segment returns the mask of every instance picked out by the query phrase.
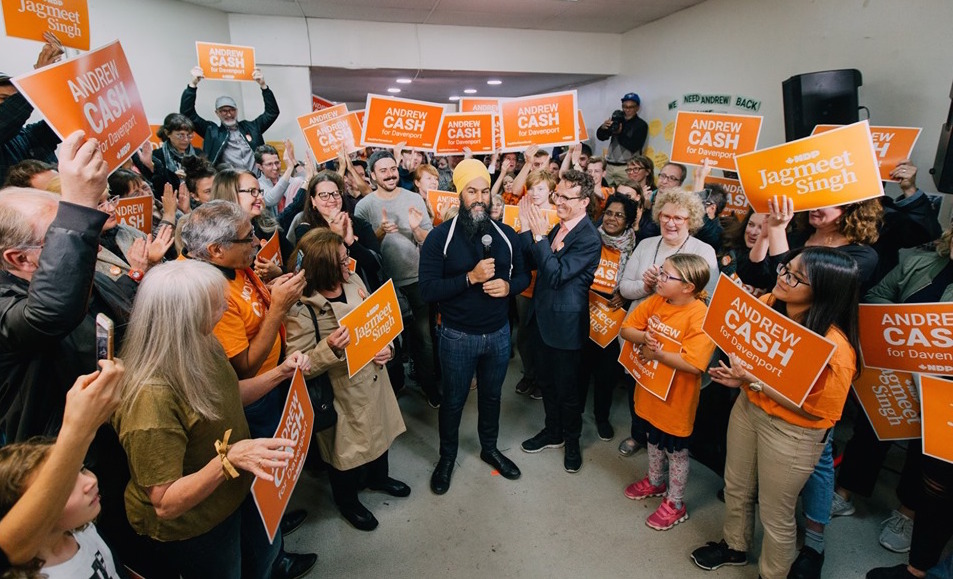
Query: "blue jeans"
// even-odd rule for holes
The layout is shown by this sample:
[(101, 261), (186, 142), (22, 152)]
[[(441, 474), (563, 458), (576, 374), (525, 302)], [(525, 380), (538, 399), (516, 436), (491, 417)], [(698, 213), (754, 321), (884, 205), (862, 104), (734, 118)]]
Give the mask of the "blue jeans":
[(459, 427), (464, 406), (468, 397), (472, 378), (476, 373), (478, 388), (478, 434), (482, 450), (487, 451), (496, 449), (499, 427), (501, 388), (508, 368), (510, 348), (509, 322), (498, 330), (489, 334), (469, 334), (444, 326), (438, 327), (440, 362), (442, 371), (443, 399), (439, 412), (440, 458), (455, 459), (458, 447)]
[(829, 524), (831, 519), (830, 514), (835, 481), (832, 451), (833, 429), (828, 435), (828, 439), (813, 473), (809, 478), (801, 493), (803, 513), (807, 519), (825, 526)]

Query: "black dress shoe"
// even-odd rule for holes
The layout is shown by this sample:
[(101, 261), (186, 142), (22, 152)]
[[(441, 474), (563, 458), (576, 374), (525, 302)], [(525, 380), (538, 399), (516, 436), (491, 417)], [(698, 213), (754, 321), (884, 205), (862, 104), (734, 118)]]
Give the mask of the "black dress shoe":
[(317, 555), (312, 553), (304, 554), (287, 553), (282, 551), (275, 563), (274, 562), (272, 575), (273, 579), (295, 579), (306, 576), (313, 567), (318, 559)]
[(379, 524), (377, 520), (371, 512), (359, 502), (353, 504), (339, 507), (340, 512), (343, 517), (356, 528), (363, 531), (373, 531)]
[(454, 465), (453, 459), (441, 458), (438, 462), (431, 477), (430, 485), (432, 492), (438, 495), (446, 494), (450, 486), (450, 482)]
[(280, 528), (282, 536), (287, 536), (291, 534), (299, 528), (307, 518), (307, 511), (303, 509), (296, 509), (285, 513), (280, 522)]
[(368, 488), (371, 490), (380, 491), (384, 492), (394, 497), (407, 497), (411, 492), (410, 487), (405, 483), (389, 477), (380, 483), (368, 484)]
[(502, 454), (497, 448), (489, 451), (483, 451), (480, 456), (482, 460), (493, 467), (505, 478), (511, 480), (518, 479), (521, 475), (519, 468), (509, 459)]

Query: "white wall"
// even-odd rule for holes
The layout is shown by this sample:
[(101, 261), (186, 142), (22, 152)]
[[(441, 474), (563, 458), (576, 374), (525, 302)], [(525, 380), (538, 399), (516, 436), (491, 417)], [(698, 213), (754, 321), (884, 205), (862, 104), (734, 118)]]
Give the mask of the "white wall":
[[(676, 111), (669, 111), (666, 104), (688, 92), (741, 94), (762, 100), (760, 114), (765, 117), (759, 148), (784, 142), (781, 81), (800, 73), (854, 67), (863, 73), (863, 86), (859, 89), (860, 103), (870, 108), (872, 124), (922, 127), (923, 131), (914, 151), (914, 161), (920, 169), (918, 184), (926, 191), (936, 191), (928, 170), (933, 164), (940, 127), (950, 107), (950, 90), (953, 73), (948, 60), (953, 51), (953, 36), (948, 31), (953, 18), (953, 3), (946, 0), (908, 0), (902, 3), (885, 0), (815, 0), (811, 2), (792, 2), (784, 0), (710, 0), (623, 35), (621, 75), (580, 89), (580, 104), (590, 125), (605, 119), (625, 92), (635, 90), (643, 98), (641, 116), (648, 121), (659, 119), (662, 125), (674, 120)], [(647, 141), (657, 152), (670, 153), (671, 145), (662, 132)]]

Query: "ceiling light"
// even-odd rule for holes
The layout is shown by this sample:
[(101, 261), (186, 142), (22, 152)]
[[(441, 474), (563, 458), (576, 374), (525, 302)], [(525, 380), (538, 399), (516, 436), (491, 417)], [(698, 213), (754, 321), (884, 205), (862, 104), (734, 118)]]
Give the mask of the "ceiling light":
[(458, 101), (462, 98), (459, 96), (453, 95), (455, 96), (450, 96), (448, 100), (453, 101)]
[(466, 94), (476, 94), (477, 92), (477, 90), (472, 88), (469, 88), (462, 91)]
[(401, 89), (396, 87), (390, 87), (386, 89), (388, 93), (396, 94), (401, 92)]
[(396, 82), (400, 84), (408, 84), (412, 83), (412, 79), (408, 78), (400, 78), (396, 79)]
[(500, 85), (502, 84), (502, 80), (496, 79), (491, 79), (487, 81), (488, 86), (489, 85)]

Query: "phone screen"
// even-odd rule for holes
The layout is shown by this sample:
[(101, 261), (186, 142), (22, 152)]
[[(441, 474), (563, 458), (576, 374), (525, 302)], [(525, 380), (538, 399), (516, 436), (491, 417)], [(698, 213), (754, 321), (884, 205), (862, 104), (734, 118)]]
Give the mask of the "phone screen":
[(96, 348), (97, 360), (113, 360), (114, 325), (112, 320), (108, 317), (102, 314), (98, 314), (96, 318)]

